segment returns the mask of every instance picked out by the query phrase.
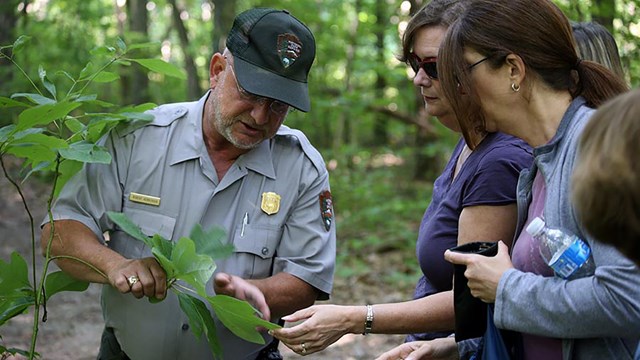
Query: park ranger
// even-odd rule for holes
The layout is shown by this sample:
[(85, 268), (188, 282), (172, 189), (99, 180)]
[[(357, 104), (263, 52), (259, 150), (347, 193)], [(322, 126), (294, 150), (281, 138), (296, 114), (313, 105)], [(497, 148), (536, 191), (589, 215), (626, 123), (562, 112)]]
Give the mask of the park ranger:
[[(305, 112), (310, 109), (307, 76), (315, 56), (315, 41), (309, 29), (286, 11), (251, 9), (235, 18), (224, 52), (214, 54), (210, 63), (210, 89), (199, 101), (164, 105), (150, 111), (155, 120), (143, 126), (131, 124), (116, 128), (101, 142), (113, 156), (110, 164), (88, 164), (66, 184), (52, 210), (57, 238), (52, 243), (52, 254), (79, 257), (107, 275), (107, 280), (78, 261), (58, 260), (58, 266), (76, 278), (103, 284), (102, 305), (105, 324), (99, 359), (209, 359), (213, 357), (204, 337), (196, 340), (174, 294), (166, 292), (166, 275), (145, 245), (117, 228), (107, 215), (108, 211), (123, 212), (147, 235), (159, 234), (173, 241), (188, 235), (196, 223), (207, 229), (222, 227), (236, 250), (230, 257), (217, 262), (218, 273), (208, 286), (208, 292), (231, 295), (251, 301), (275, 322), (281, 316), (310, 305), (317, 299), (327, 299), (331, 291), (335, 261), (335, 227), (328, 175), (323, 159), (301, 132), (282, 125), (291, 106)], [(226, 359), (266, 359), (265, 346), (246, 342), (218, 324), (217, 332)], [(43, 223), (42, 246), (49, 242), (51, 228), (48, 217)], [(150, 304), (144, 297), (166, 298), (158, 304)], [(105, 247), (104, 233), (110, 235)], [(272, 339), (264, 333), (267, 344)]]

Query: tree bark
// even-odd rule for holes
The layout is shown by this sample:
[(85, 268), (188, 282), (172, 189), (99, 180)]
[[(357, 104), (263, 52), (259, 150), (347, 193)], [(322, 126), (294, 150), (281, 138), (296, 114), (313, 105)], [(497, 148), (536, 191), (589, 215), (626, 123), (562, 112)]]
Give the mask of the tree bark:
[(214, 30), (212, 36), (212, 53), (223, 51), (226, 45), (227, 36), (232, 26), (236, 13), (236, 1), (222, 0), (211, 0), (214, 10)]
[[(149, 18), (147, 11), (147, 0), (127, 0), (128, 14), (127, 18), (129, 25), (130, 36), (129, 43), (139, 43), (149, 41), (149, 34), (148, 30)], [(147, 70), (137, 64), (131, 64), (131, 75), (129, 79), (129, 88), (130, 92), (125, 99), (133, 104), (139, 104), (151, 101), (149, 94), (149, 78), (147, 75)]]
[(168, 2), (172, 8), (172, 12), (173, 22), (177, 30), (185, 60), (185, 68), (187, 72), (187, 95), (189, 99), (195, 100), (202, 96), (202, 90), (200, 86), (200, 82), (196, 65), (193, 57), (191, 54), (189, 46), (190, 44), (188, 32), (184, 23), (181, 18), (182, 9), (178, 7), (175, 0), (168, 0)]

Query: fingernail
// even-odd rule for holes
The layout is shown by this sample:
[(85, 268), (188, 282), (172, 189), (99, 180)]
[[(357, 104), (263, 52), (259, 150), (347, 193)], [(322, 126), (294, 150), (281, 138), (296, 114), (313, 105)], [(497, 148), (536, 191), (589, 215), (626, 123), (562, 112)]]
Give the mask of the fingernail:
[(269, 335), (273, 336), (273, 330), (269, 330), (268, 333)]

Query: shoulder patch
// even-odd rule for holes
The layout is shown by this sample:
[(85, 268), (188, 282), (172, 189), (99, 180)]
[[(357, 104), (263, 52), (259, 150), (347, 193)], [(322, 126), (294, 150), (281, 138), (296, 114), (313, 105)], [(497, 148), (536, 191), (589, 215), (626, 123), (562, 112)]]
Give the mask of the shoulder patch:
[(322, 221), (325, 228), (328, 232), (330, 230), (333, 220), (333, 209), (332, 196), (329, 190), (325, 190), (319, 195), (320, 209)]

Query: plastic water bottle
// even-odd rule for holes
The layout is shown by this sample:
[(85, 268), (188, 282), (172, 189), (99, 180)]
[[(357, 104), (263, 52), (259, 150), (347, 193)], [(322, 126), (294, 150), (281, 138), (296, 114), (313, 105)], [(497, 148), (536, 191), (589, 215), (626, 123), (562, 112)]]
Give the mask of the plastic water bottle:
[(591, 254), (591, 250), (588, 244), (575, 235), (559, 229), (547, 227), (544, 221), (537, 216), (526, 228), (527, 233), (539, 241), (540, 254), (545, 261), (554, 271), (557, 276), (566, 279), (574, 279), (592, 275), (596, 269)]

